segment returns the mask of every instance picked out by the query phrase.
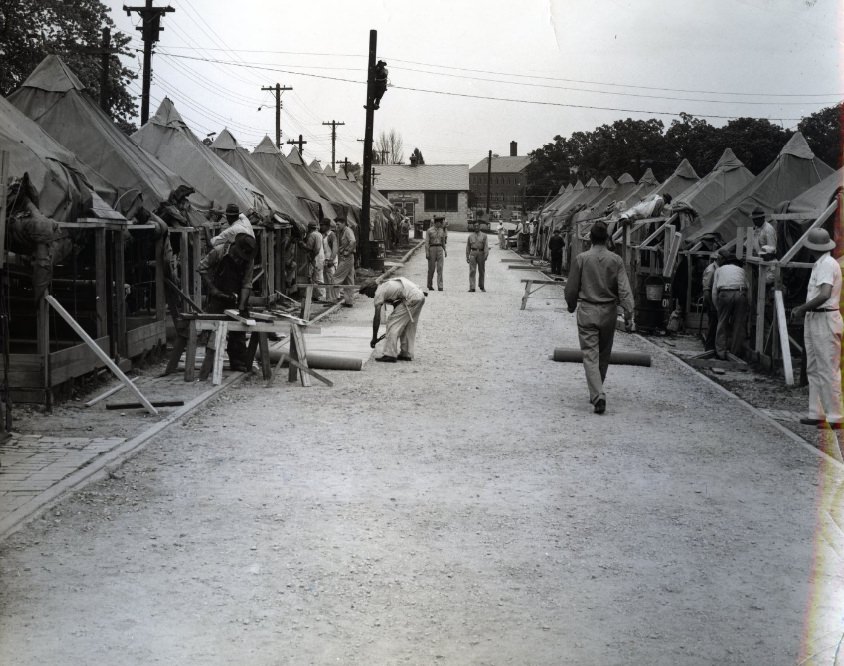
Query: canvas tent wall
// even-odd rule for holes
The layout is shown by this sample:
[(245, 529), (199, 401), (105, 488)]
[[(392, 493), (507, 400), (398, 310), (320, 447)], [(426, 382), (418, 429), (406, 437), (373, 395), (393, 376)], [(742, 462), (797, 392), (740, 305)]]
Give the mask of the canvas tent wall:
[(264, 193), (229, 166), (195, 136), (181, 117), (170, 99), (165, 97), (154, 116), (130, 137), (140, 146), (155, 156), (172, 170), (179, 174), (207, 197), (217, 209), (223, 209), (229, 203), (236, 203), (242, 211), (253, 209), (264, 219), (270, 219), (271, 211)]
[(653, 173), (652, 169), (648, 168), (639, 180), (637, 186), (616, 202), (616, 209), (619, 213), (631, 207), (648, 196), (653, 190), (659, 187), (660, 183)]
[(611, 189), (607, 189), (603, 195), (589, 205), (589, 208), (577, 214), (574, 219), (578, 222), (606, 217), (616, 210), (616, 206), (617, 202), (626, 199), (630, 192), (636, 189), (638, 185), (629, 173), (624, 173), (619, 179), (617, 183)]
[[(109, 180), (117, 189), (117, 201), (113, 202), (118, 207), (132, 203), (126, 201), (132, 193), (141, 192), (145, 206), (152, 210), (178, 187), (187, 184), (183, 179), (150, 154), (133, 142), (115, 126), (110, 117), (86, 94), (80, 81), (59, 57), (51, 55), (43, 60), (17, 91), (9, 95), (9, 101), (30, 118), (35, 121), (51, 136), (100, 173), (107, 174)], [(198, 192), (190, 198), (198, 206), (207, 208), (209, 202)]]
[(253, 151), (251, 155), (254, 162), (273, 178), (281, 182), (288, 190), (296, 195), (308, 208), (313, 219), (317, 222), (322, 216), (335, 219), (336, 213), (328, 200), (313, 185), (310, 181), (294, 170), (282, 153), (273, 143), (269, 137), (265, 136), (261, 142)]
[(814, 155), (802, 135), (798, 131), (789, 140), (772, 163), (743, 188), (722, 204), (702, 217), (699, 222), (684, 231), (685, 242), (692, 244), (707, 237), (723, 244), (736, 238), (738, 227), (751, 227), (750, 212), (758, 206), (769, 212), (774, 210), (781, 201), (797, 196), (822, 180), (833, 172), (832, 168)]
[(649, 192), (647, 196), (660, 195), (669, 194), (672, 198), (676, 197), (695, 183), (701, 179), (685, 157), (672, 174), (661, 184)]
[(217, 136), (211, 146), (211, 150), (244, 178), (265, 194), (273, 211), (280, 214), (288, 220), (296, 224), (302, 234), (306, 231), (308, 221), (313, 218), (306, 205), (300, 202), (298, 198), (280, 181), (274, 178), (260, 167), (251, 157), (250, 153), (238, 144), (235, 138), (228, 129), (223, 129)]
[(754, 176), (735, 155), (731, 149), (727, 148), (722, 155), (711, 172), (676, 196), (672, 202), (671, 207), (672, 212), (680, 213), (679, 228), (683, 229), (693, 223), (695, 219), (704, 216), (722, 204), (752, 181)]

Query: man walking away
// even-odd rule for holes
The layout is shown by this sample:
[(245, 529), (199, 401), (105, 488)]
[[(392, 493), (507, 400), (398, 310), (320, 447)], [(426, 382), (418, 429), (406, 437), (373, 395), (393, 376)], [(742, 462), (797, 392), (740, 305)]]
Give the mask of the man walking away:
[(383, 355), (374, 360), (381, 362), (412, 361), (415, 348), (415, 338), (418, 322), (426, 295), (420, 288), (407, 278), (401, 277), (387, 280), (379, 285), (373, 282), (361, 288), (359, 292), (374, 299), (373, 336), (370, 344), (373, 349), (377, 345), (381, 318), (381, 309), (386, 304), (391, 304), (393, 309), (387, 320)]
[(473, 226), (473, 233), (468, 236), (466, 250), (466, 259), (469, 266), (469, 292), (475, 292), (476, 276), (477, 271), (478, 285), (481, 291), (485, 291), (485, 263), (489, 253), (489, 249), (488, 240), (486, 234), (480, 231), (480, 224), (476, 221)]
[[(317, 223), (311, 220), (308, 224), (308, 234), (305, 241), (300, 241), (300, 247), (307, 251), (310, 281), (312, 284), (319, 285), (324, 283), (324, 257), (323, 240), (322, 236), (317, 229)], [(323, 300), (323, 290), (320, 288), (313, 288), (313, 299), (315, 302)]]
[(551, 256), (551, 273), (557, 275), (562, 275), (562, 263), (564, 240), (559, 229), (555, 229), (548, 243)]
[(722, 265), (715, 271), (712, 287), (712, 298), (718, 313), (718, 322), (716, 331), (715, 346), (716, 356), (722, 360), (726, 360), (728, 351), (737, 356), (742, 353), (746, 335), (746, 320), (748, 307), (747, 282), (741, 261), (733, 254), (728, 251), (722, 251)]
[[(323, 251), (325, 256), (323, 265), (324, 281), (326, 285), (333, 285), (334, 281), (334, 277), (338, 254), (338, 244), (337, 237), (335, 232), (336, 226), (335, 222), (324, 217), (320, 226), (320, 230), (323, 237)], [(326, 300), (330, 303), (334, 303), (337, 299), (336, 291), (333, 286), (326, 286), (325, 291)]]
[(712, 292), (712, 286), (715, 272), (719, 266), (719, 256), (717, 252), (713, 252), (710, 257), (710, 262), (705, 268), (702, 276), (703, 308), (707, 316), (708, 327), (704, 343), (704, 349), (708, 351), (715, 349), (715, 341), (718, 317)]
[(433, 290), (433, 278), (435, 270), (437, 274), (437, 287), (439, 291), (443, 291), (443, 273), (444, 259), (447, 255), (447, 231), (442, 227), (445, 220), (444, 216), (436, 216), (434, 219), (434, 226), (429, 228), (426, 232), (425, 241), (425, 252), (428, 263), (427, 286), (428, 290)]
[[(333, 278), (335, 285), (353, 285), (355, 281), (355, 260), (356, 240), (353, 231), (349, 228), (345, 217), (339, 217), (335, 220), (337, 225), (338, 241), (338, 262)], [(346, 287), (343, 291), (343, 307), (353, 307), (354, 290)]]
[(842, 274), (840, 265), (829, 253), (836, 245), (825, 229), (814, 229), (809, 232), (805, 245), (816, 257), (808, 285), (806, 302), (792, 310), (792, 319), (804, 315), (804, 334), (807, 378), (809, 385), (809, 416), (799, 420), (804, 425), (827, 425), (840, 429), (844, 417), (842, 411), (841, 367), (840, 363), (842, 332), (844, 328), (840, 311), (840, 301)]
[(608, 237), (607, 226), (602, 222), (595, 222), (590, 232), (591, 249), (578, 255), (573, 262), (565, 290), (565, 296), (569, 312), (577, 312), (578, 335), (591, 402), (596, 414), (604, 414), (606, 407), (606, 397), (603, 384), (606, 378), (615, 332), (618, 303), (623, 308), (625, 321), (628, 330), (632, 324), (634, 301), (622, 258), (607, 249), (606, 244)]

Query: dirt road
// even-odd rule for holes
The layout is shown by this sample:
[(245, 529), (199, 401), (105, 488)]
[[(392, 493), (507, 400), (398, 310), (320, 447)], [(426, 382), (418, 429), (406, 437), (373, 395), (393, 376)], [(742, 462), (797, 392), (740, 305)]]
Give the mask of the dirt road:
[[(581, 366), (548, 361), (553, 346), (577, 346), (574, 320), (546, 288), (519, 311), (524, 271), (508, 270), (496, 248), (488, 261), (487, 293), (469, 293), (462, 234), (451, 235), (445, 291), (431, 293), (423, 308), (414, 363), (368, 363), (363, 372), (330, 373), (334, 389), (246, 381), (180, 426), (173, 427), (120, 469), (116, 478), (91, 485), (0, 545), (0, 664), (23, 664), (793, 664), (808, 626), (840, 628), (842, 571), (840, 557), (815, 538), (820, 493), (842, 488), (839, 475), (819, 476), (820, 460), (676, 362), (629, 335), (617, 340), (617, 349), (654, 352), (653, 368), (611, 367), (608, 383), (608, 412), (592, 414)], [(334, 318), (343, 325), (370, 325), (372, 302), (359, 296), (355, 306)], [(424, 255), (411, 261), (405, 274), (424, 287)], [(832, 663), (834, 649), (809, 641), (803, 654), (823, 650), (816, 663)], [(812, 574), (820, 551), (841, 576)]]

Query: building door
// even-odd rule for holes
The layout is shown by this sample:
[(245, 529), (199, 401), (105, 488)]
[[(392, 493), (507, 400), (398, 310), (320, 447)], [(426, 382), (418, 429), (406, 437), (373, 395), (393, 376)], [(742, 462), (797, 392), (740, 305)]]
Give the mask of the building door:
[(404, 215), (410, 218), (410, 224), (412, 229), (415, 222), (415, 201), (401, 201), (391, 201), (392, 204), (396, 206), (401, 210)]

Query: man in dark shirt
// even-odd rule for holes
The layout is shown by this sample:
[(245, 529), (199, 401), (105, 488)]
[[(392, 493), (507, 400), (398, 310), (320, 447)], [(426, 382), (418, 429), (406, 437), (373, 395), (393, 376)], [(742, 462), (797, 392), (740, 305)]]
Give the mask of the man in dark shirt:
[(602, 222), (595, 222), (590, 232), (592, 248), (574, 258), (565, 290), (565, 295), (569, 312), (577, 312), (578, 333), (590, 398), (595, 413), (602, 414), (606, 408), (606, 397), (603, 386), (607, 372), (614, 338), (618, 303), (623, 308), (626, 326), (630, 327), (634, 308), (634, 301), (625, 267), (621, 258), (606, 248), (608, 234), (606, 225)]
[[(227, 246), (221, 245), (211, 250), (202, 260), (198, 269), (207, 290), (208, 298), (205, 313), (222, 314), (226, 309), (237, 308), (243, 316), (248, 316), (248, 301), (252, 286), (256, 240), (244, 232), (237, 235), (232, 243)], [(247, 351), (245, 340), (245, 333), (241, 332), (228, 332), (227, 349), (231, 370), (250, 371), (246, 365)], [(206, 353), (206, 361), (213, 360), (213, 354)], [(200, 378), (206, 369), (204, 363)]]
[(551, 273), (557, 275), (562, 275), (562, 261), (564, 241), (559, 229), (555, 229), (550, 239), (548, 245), (551, 255)]

